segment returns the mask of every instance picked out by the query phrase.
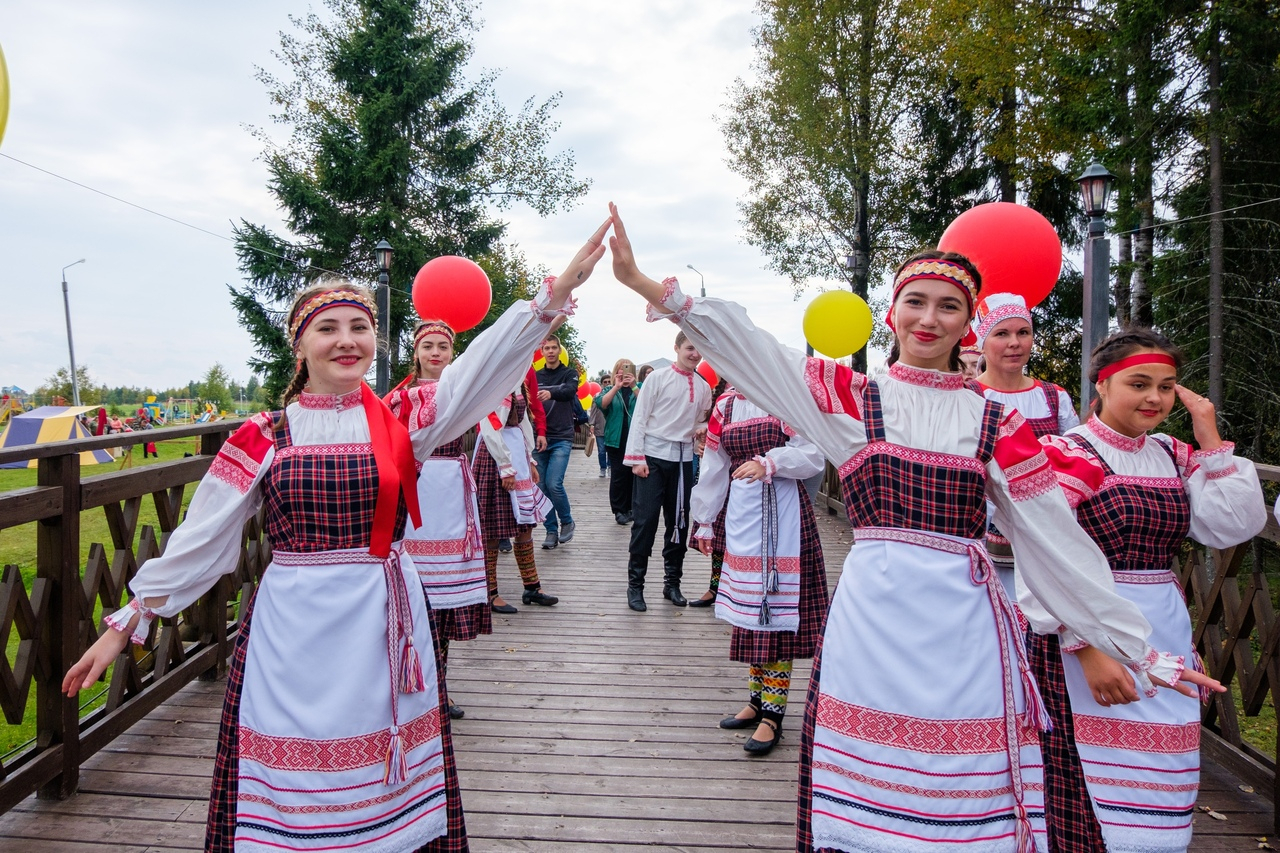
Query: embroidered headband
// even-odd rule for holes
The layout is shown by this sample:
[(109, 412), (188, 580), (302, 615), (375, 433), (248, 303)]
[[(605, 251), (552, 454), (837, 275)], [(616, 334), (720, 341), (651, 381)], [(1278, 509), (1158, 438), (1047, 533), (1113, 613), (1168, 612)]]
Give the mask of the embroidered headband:
[[(896, 328), (893, 319), (893, 306), (902, 288), (908, 283), (918, 280), (940, 280), (953, 284), (965, 294), (967, 308), (972, 316), (977, 295), (977, 285), (970, 273), (963, 267), (955, 262), (938, 259), (922, 259), (910, 263), (903, 267), (896, 277), (888, 314), (885, 319), (886, 324), (896, 332)], [(973, 329), (967, 329), (960, 342), (962, 347), (973, 345), (976, 339)]]
[(415, 349), (424, 337), (431, 334), (439, 335), (444, 337), (453, 345), (455, 338), (455, 332), (448, 324), (440, 320), (431, 320), (420, 323), (414, 334), (414, 347)]
[(978, 348), (982, 348), (987, 337), (1000, 323), (1013, 319), (1022, 319), (1029, 325), (1033, 325), (1032, 317), (1024, 299), (1021, 295), (1010, 293), (992, 293), (979, 300), (976, 306), (975, 317), (976, 325), (975, 329)]
[(1107, 366), (1099, 371), (1098, 382), (1103, 381), (1118, 373), (1133, 367), (1145, 364), (1162, 364), (1176, 368), (1176, 362), (1173, 357), (1167, 354), (1158, 352), (1144, 352), (1120, 360)]
[(376, 308), (370, 299), (357, 291), (341, 288), (319, 292), (298, 307), (290, 326), (290, 337), (293, 348), (297, 349), (301, 336), (313, 318), (327, 309), (345, 305), (359, 308), (365, 311), (376, 326)]

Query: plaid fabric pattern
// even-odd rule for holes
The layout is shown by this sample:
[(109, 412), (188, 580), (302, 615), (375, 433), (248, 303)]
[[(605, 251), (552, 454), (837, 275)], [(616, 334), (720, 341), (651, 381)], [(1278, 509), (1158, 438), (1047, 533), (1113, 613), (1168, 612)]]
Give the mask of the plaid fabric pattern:
[[(447, 833), (418, 849), (417, 853), (469, 853), (469, 849), (456, 762), (452, 745), (451, 720), (448, 710), (448, 698), (446, 680), (446, 662), (441, 644), (436, 644), (436, 654), (441, 736), (445, 782), (447, 821)], [(436, 620), (438, 612), (430, 610), (428, 605), (428, 613), (433, 638), (439, 635)]]
[(514, 538), (521, 528), (516, 523), (510, 492), (503, 488), (497, 467), (484, 442), (480, 441), (477, 446), (472, 467), (477, 489), (477, 503), (480, 520), (481, 535), (487, 542), (505, 538)]
[(205, 853), (234, 853), (235, 821), (238, 792), (238, 722), (248, 639), (255, 596), (247, 603), (241, 629), (230, 661), (223, 710), (220, 720), (206, 829)]
[(1032, 429), (1036, 436), (1041, 438), (1052, 435), (1057, 435), (1060, 429), (1059, 420), (1059, 409), (1060, 405), (1059, 386), (1052, 383), (1043, 383), (1036, 379), (1036, 385), (1044, 395), (1049, 409), (1049, 415), (1041, 418), (1026, 418), (1026, 422)]
[(1082, 765), (1075, 747), (1074, 720), (1067, 691), (1058, 637), (1031, 633), (1029, 648), (1030, 663), (1039, 684), (1042, 697), (1053, 726), (1051, 731), (1038, 733), (1044, 760), (1046, 819), (1050, 853), (1102, 853), (1106, 848), (1085, 782)]
[(450, 442), (437, 446), (430, 456), (434, 457), (451, 458), (456, 458), (465, 454), (463, 436), (459, 436)]
[[(1073, 433), (1065, 438), (1097, 458), (1106, 475), (1098, 492), (1077, 506), (1077, 521), (1104, 553), (1113, 571), (1163, 571), (1169, 568), (1190, 529), (1191, 515), (1189, 500), (1179, 481), (1177, 487), (1115, 478), (1114, 473), (1088, 439)], [(1168, 451), (1173, 468), (1172, 479), (1178, 479), (1176, 460), (1165, 444), (1156, 442)]]
[[(273, 547), (278, 550), (309, 553), (369, 546), (378, 488), (378, 473), (371, 446), (360, 450), (345, 446), (315, 448), (316, 452), (281, 454), (282, 450), (292, 445), (288, 424), (275, 431), (276, 455), (263, 483), (266, 512), (266, 531)], [(401, 496), (397, 510), (394, 540), (403, 536), (407, 510)], [(325, 483), (325, 489), (314, 488), (316, 483)]]
[(442, 639), (446, 641), (466, 641), (474, 639), (479, 635), (492, 633), (492, 613), (488, 603), (478, 603), (461, 607), (433, 611), (434, 624), (439, 633), (432, 636), (438, 640)]
[(817, 852), (813, 848), (812, 815), (813, 786), (812, 781), (813, 747), (815, 736), (815, 716), (819, 698), (823, 639), (820, 635), (814, 657), (802, 723), (797, 791), (798, 805), (796, 825), (796, 853), (840, 853), (827, 848)]
[[(985, 473), (908, 460), (886, 453), (872, 453), (842, 479), (842, 488), (850, 521), (853, 527), (886, 527), (931, 532), (971, 539), (981, 539), (986, 531)], [(987, 401), (983, 414), (977, 459), (985, 465), (993, 455), (1003, 408), (1000, 404)], [(864, 398), (865, 420), (869, 443), (885, 442), (885, 431), (878, 385), (873, 381), (868, 384)]]

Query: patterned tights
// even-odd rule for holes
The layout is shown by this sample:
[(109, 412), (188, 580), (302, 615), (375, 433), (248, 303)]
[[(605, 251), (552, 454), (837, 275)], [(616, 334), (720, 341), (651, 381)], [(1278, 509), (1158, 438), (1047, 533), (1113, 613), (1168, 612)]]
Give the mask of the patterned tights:
[[(513, 542), (513, 551), (522, 582), (526, 590), (535, 591), (541, 588), (535, 560), (531, 528), (522, 528)], [(498, 540), (486, 540), (484, 544), (484, 554), (488, 592), (490, 599), (498, 595), (497, 565), (498, 559)]]
[(780, 661), (761, 665), (750, 664), (749, 675), (750, 704), (761, 711), (762, 716), (780, 725), (785, 714), (793, 666), (792, 661)]
[(709, 589), (713, 595), (718, 594), (718, 587), (720, 582), (723, 563), (725, 555), (723, 551), (713, 551), (711, 557), (711, 565), (712, 571)]

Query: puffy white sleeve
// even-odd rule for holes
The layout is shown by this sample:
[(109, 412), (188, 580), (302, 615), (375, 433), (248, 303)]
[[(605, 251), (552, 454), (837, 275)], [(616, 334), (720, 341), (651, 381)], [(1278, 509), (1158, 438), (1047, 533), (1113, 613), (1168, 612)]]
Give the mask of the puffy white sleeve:
[(787, 444), (770, 449), (766, 454), (756, 459), (766, 466), (766, 483), (778, 477), (796, 480), (804, 480), (823, 472), (825, 465), (825, 458), (816, 445), (797, 434), (789, 437)]
[(849, 459), (866, 444), (866, 432), (861, 420), (862, 393), (868, 379), (843, 365), (816, 358), (786, 346), (766, 331), (755, 326), (741, 305), (720, 299), (685, 297), (675, 278), (666, 279), (663, 306), (674, 313), (662, 316), (650, 308), (649, 320), (670, 319), (676, 322), (723, 377), (753, 403), (783, 421), (819, 448), (825, 457), (839, 464)]
[(728, 496), (731, 482), (730, 459), (721, 445), (709, 441), (704, 451), (699, 470), (698, 480), (692, 491), (690, 501), (690, 511), (694, 529), (693, 538), (709, 539), (713, 538), (713, 525), (724, 506)]
[(1234, 443), (1226, 442), (1212, 452), (1193, 451), (1189, 445), (1164, 435), (1156, 435), (1155, 439), (1161, 441), (1172, 449), (1190, 504), (1192, 518), (1189, 534), (1192, 539), (1212, 548), (1228, 548), (1250, 539), (1259, 533), (1266, 524), (1266, 505), (1257, 471), (1251, 460), (1233, 455)]
[[(261, 482), (272, 462), (275, 453), (270, 413), (261, 413), (245, 424), (225, 443), (194, 492), (185, 520), (171, 533), (162, 556), (144, 562), (128, 585), (135, 597), (125, 608), (103, 618), (107, 626), (123, 632), (134, 613), (141, 614), (130, 638), (136, 644), (144, 643), (155, 617), (174, 617), (212, 588), (221, 576), (235, 571), (239, 559), (244, 525), (262, 506)], [(162, 604), (146, 605), (162, 598)]]
[(486, 415), (520, 382), (530, 366), (530, 354), (549, 332), (553, 320), (558, 316), (573, 314), (573, 303), (558, 311), (547, 311), (553, 279), (548, 279), (536, 299), (515, 302), (488, 328), (471, 341), (466, 351), (445, 368), (434, 392), (428, 392), (429, 385), (412, 386), (404, 391), (409, 410), (408, 425), (417, 458), (424, 459), (437, 447), (463, 434)]
[(1068, 392), (1061, 388), (1055, 388), (1058, 395), (1058, 415), (1059, 435), (1063, 435), (1069, 430), (1079, 425), (1081, 421)]
[(1032, 429), (1018, 412), (1006, 409), (993, 457), (988, 464), (988, 497), (994, 507), (994, 522), (1013, 546), (1019, 584), (1033, 599), (1026, 602), (1028, 611), (1040, 607), (1079, 638), (1131, 668), (1145, 694), (1154, 695), (1148, 673), (1172, 685), (1181, 678), (1185, 658), (1155, 651), (1146, 641), (1152, 629), (1136, 606), (1116, 592), (1109, 564), (1099, 548), (1077, 524), (1053, 470)]
[(479, 422), (479, 438), (484, 442), (486, 449), (496, 464), (500, 477), (514, 476), (516, 473), (505, 441), (502, 437), (499, 430), (492, 424), (490, 418), (486, 417)]
[(650, 390), (648, 394), (638, 391), (635, 396), (635, 402), (631, 417), (628, 439), (624, 451), (624, 465), (630, 467), (646, 463), (645, 442), (651, 405), (651, 401), (657, 394), (656, 388), (658, 384), (651, 375)]

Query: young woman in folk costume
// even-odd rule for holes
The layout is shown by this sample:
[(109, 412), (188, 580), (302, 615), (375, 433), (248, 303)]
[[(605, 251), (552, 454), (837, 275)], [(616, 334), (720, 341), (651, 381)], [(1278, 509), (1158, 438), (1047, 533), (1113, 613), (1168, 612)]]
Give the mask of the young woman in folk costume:
[[(1160, 334), (1145, 328), (1125, 329), (1104, 340), (1094, 351), (1089, 372), (1099, 396), (1095, 412), (1086, 423), (1042, 442), (1080, 525), (1107, 557), (1119, 594), (1135, 604), (1153, 628), (1152, 643), (1198, 664), (1184, 594), (1171, 569), (1186, 536), (1210, 547), (1229, 547), (1253, 537), (1264, 525), (1266, 512), (1256, 468), (1219, 437), (1213, 404), (1176, 383), (1183, 355)], [(1055, 727), (1043, 733), (1049, 836), (1057, 853), (1186, 851), (1198, 788), (1200, 711), (1196, 698), (1169, 691), (1146, 691), (1141, 701), (1129, 673), (1069, 630), (1025, 595), (1024, 611), (1032, 625), (1032, 661)], [(1198, 450), (1166, 435), (1150, 434), (1170, 413), (1177, 397), (1189, 411)]]
[[(1024, 373), (1034, 346), (1032, 317), (1023, 297), (1013, 293), (994, 293), (978, 299), (975, 319), (976, 346), (985, 361), (986, 370), (971, 381), (970, 387), (988, 400), (1000, 403), (1008, 410), (1017, 410), (1037, 437), (1062, 434), (1080, 423), (1068, 392), (1059, 386), (1030, 377)], [(1008, 540), (993, 524), (988, 530), (986, 540), (991, 559), (1010, 599), (1016, 603), (1013, 554)]]
[(801, 481), (823, 470), (825, 463), (821, 450), (731, 388), (716, 400), (708, 426), (700, 476), (690, 499), (694, 546), (709, 556), (716, 544), (715, 522), (724, 510), (722, 570), (715, 607), (717, 617), (733, 625), (729, 659), (749, 665), (749, 704), (736, 715), (720, 721), (721, 729), (755, 728), (743, 747), (750, 755), (768, 755), (781, 736), (791, 679), (792, 660), (812, 657), (827, 612), (828, 594), (821, 544), (809, 497)]
[[(469, 641), (479, 635), (492, 633), (481, 523), (470, 462), (463, 449), (463, 435), (474, 424), (473, 411), (491, 408), (501, 399), (511, 364), (549, 329), (545, 324), (529, 324), (527, 304), (516, 303), (491, 327), (476, 337), (468, 349), (468, 354), (454, 362), (454, 330), (441, 320), (420, 322), (414, 334), (414, 373), (386, 398), (391, 411), (412, 431), (434, 426), (441, 441), (422, 464), (416, 486), (420, 505), (431, 507), (418, 526), (410, 525), (405, 534), (404, 548), (414, 564), (434, 615), (435, 642), (445, 681), (450, 641)], [(447, 708), (452, 719), (461, 719), (466, 713), (449, 699)]]
[(522, 599), (523, 604), (555, 605), (559, 598), (542, 593), (534, 555), (532, 529), (548, 517), (550, 501), (537, 486), (538, 478), (530, 453), (537, 446), (530, 420), (530, 402), (538, 396), (535, 371), (529, 366), (524, 377), (498, 407), (479, 423), (479, 436), (471, 463), (477, 487), (481, 529), (483, 534), (488, 601), (492, 613), (513, 614), (518, 610), (502, 599), (498, 592), (497, 567), (499, 540), (513, 539), (514, 554), (524, 588)]
[[(129, 585), (137, 597), (106, 620), (106, 630), (63, 680), (68, 696), (88, 686), (133, 642), (144, 642), (157, 617), (173, 619), (236, 566), (245, 522), (262, 507), (274, 557), (246, 611), (230, 667), (210, 804), (205, 850), (214, 851), (466, 851), (467, 842), (444, 698), (432, 645), (428, 604), (399, 540), (408, 516), (418, 523), (415, 462), (426, 459), (440, 438), (434, 425), (408, 431), (362, 381), (377, 350), (373, 302), (365, 290), (336, 282), (305, 290), (289, 313), (289, 332), (299, 363), (283, 412), (256, 415), (226, 443), (193, 496), (186, 521), (171, 535), (163, 556), (145, 562)], [(516, 327), (533, 325), (540, 335), (599, 260), (605, 223), (560, 278), (526, 308)], [(520, 374), (497, 364), (483, 384), (506, 385)]]
[(1028, 562), (1025, 582), (1066, 625), (1132, 667), (1143, 682), (1216, 684), (1145, 642), (1150, 629), (1134, 605), (1117, 595), (1106, 560), (1075, 524), (1036, 438), (1021, 416), (966, 390), (955, 361), (981, 285), (976, 270), (962, 257), (930, 252), (907, 260), (896, 276), (890, 318), (897, 344), (889, 374), (877, 381), (781, 345), (732, 302), (683, 296), (674, 278), (660, 284), (638, 271), (625, 230), (614, 210), (613, 274), (651, 303), (651, 319), (669, 314), (737, 389), (819, 447), (828, 459), (840, 459), (844, 493), (856, 540), (833, 598), (811, 679), (801, 750), (797, 850), (933, 852), (942, 841), (970, 851), (1029, 851), (1043, 847), (1038, 728), (1047, 723), (1025, 661), (1021, 629), (982, 543), (990, 496), (1001, 528)]

